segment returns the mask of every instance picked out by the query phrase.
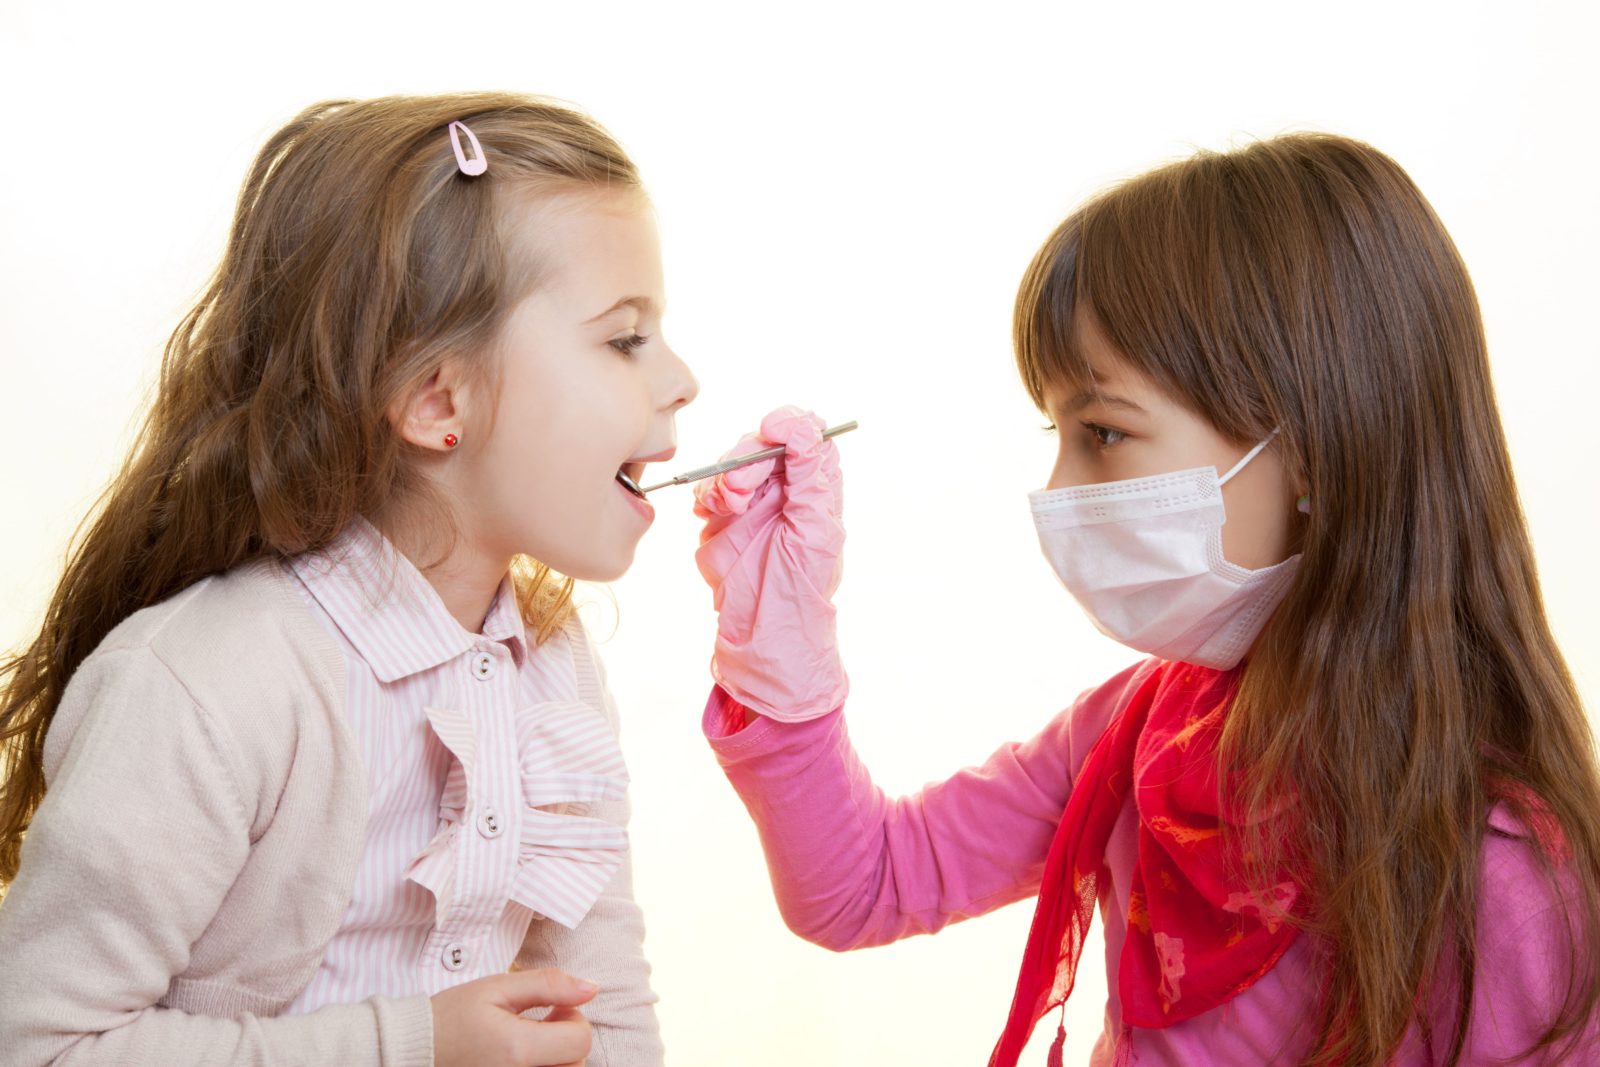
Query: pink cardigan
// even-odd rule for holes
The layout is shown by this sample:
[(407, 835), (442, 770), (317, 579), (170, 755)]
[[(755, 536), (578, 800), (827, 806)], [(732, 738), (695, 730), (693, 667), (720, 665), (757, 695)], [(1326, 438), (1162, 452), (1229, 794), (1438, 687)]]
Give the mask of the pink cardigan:
[[(702, 724), (717, 758), (757, 824), (781, 911), (791, 929), (811, 942), (839, 951), (889, 943), (1036, 896), (1045, 856), (1075, 777), (1093, 743), (1154, 661), (1145, 660), (1084, 694), (1029, 741), (1004, 745), (987, 760), (908, 797), (890, 799), (874, 786), (849, 742), (842, 710), (807, 722), (784, 724), (763, 717), (744, 727), (744, 709), (719, 688), (713, 689)], [(1461, 1064), (1483, 1064), (1524, 1050), (1552, 1014), (1564, 989), (1552, 970), (1570, 940), (1561, 907), (1540, 872), (1526, 832), (1503, 808), (1492, 810), (1482, 852), (1478, 936), (1479, 960), (1470, 1030)], [(1305, 1020), (1316, 988), (1307, 938), (1300, 938), (1269, 975), (1223, 1007), (1165, 1029), (1135, 1029), (1124, 1024), (1115, 981), (1110, 981), (1104, 1028), (1090, 1061), (1093, 1067), (1131, 1064), (1180, 1066), (1295, 1062), (1306, 1050)], [(1124, 918), (1137, 845), (1137, 814), (1130, 799), (1108, 845), (1109, 882), (1100, 900), (1109, 974), (1114, 971), (1126, 934)], [(1568, 1064), (1600, 1065), (1600, 1022), (1593, 1022), (1582, 1052)], [(1429, 1061), (1413, 1027), (1395, 1063), (1420, 1065)], [(997, 1037), (1004, 1018), (991, 1020)]]
[[(49, 787), (23, 843), (19, 873), (0, 906), (0, 1063), (7, 1067), (86, 1067), (94, 1064), (229, 1067), (427, 1067), (433, 1062), (431, 1005), (427, 994), (372, 995), (298, 1016), (283, 1013), (316, 972), (349, 904), (368, 823), (369, 789), (358, 740), (347, 723), (347, 666), (342, 652), (309, 611), (294, 576), (277, 559), (259, 559), (203, 580), (123, 620), (74, 672), (47, 736), (43, 761)], [(581, 1010), (595, 1026), (590, 1067), (659, 1065), (662, 1054), (642, 944), (643, 927), (627, 861), (577, 929), (550, 922), (534, 923), (516, 961), (523, 968), (554, 966), (598, 982), (603, 991)], [(565, 630), (577, 665), (577, 696), (615, 731), (616, 711), (581, 623), (574, 617)], [(626, 798), (595, 803), (589, 814), (622, 825), (630, 812)]]

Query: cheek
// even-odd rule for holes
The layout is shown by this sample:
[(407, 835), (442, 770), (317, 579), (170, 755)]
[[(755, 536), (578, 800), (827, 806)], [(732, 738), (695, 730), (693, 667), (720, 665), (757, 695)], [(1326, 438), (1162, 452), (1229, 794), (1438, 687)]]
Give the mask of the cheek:
[(597, 358), (581, 374), (524, 383), (502, 404), (482, 488), (505, 531), (526, 552), (567, 573), (588, 578), (614, 564), (613, 556), (623, 549), (630, 551), (639, 531), (614, 479), (617, 468), (643, 445), (651, 422), (647, 395), (626, 375)]
[(642, 431), (640, 417), (636, 412), (635, 395), (643, 392), (633, 381), (634, 375), (618, 355), (579, 346), (530, 360), (516, 380), (507, 380), (498, 415), (500, 427), (527, 462), (542, 469), (592, 466), (595, 462), (613, 468), (625, 458), (633, 443), (625, 439)]
[(1229, 561), (1254, 569), (1278, 563), (1290, 555), (1292, 509), (1288, 502), (1288, 489), (1283, 468), (1270, 453), (1262, 453), (1234, 477), (1223, 490), (1227, 518), (1222, 531), (1224, 555)]
[(544, 361), (532, 361), (508, 371), (503, 382), (479, 488), (494, 503), (495, 511), (518, 516), (523, 522), (537, 510), (549, 510), (548, 501), (567, 498), (594, 476), (586, 472), (593, 459), (587, 455), (592, 437), (586, 433), (579, 384)]

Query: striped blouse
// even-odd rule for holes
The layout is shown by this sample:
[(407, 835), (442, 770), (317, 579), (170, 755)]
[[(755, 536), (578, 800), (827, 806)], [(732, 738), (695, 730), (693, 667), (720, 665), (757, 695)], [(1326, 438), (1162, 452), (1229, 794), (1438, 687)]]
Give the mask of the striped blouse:
[(599, 710), (580, 700), (571, 635), (559, 632), (538, 647), (527, 640), (509, 575), (502, 580), (479, 634), (464, 630), (423, 575), (372, 524), (359, 517), (329, 549), (296, 557), (289, 564), (313, 613), (346, 653), (348, 717), (367, 771), (370, 807), (367, 832), (349, 907), (312, 980), (285, 1012), (292, 1014), (380, 995), (431, 994), (475, 978), (508, 970), (536, 921), (576, 928), (624, 862), (625, 829), (585, 814), (590, 803), (624, 798), (628, 778), (615, 736)]

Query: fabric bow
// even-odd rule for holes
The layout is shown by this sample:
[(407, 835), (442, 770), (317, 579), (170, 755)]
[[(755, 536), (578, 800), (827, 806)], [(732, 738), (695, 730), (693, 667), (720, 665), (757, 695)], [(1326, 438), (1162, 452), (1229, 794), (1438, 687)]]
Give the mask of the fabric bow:
[[(575, 806), (625, 797), (628, 777), (621, 750), (606, 721), (584, 702), (539, 702), (514, 714), (522, 799), (518, 811), (502, 813), (519, 841), (517, 867), (507, 898), (570, 928), (576, 928), (622, 864), (627, 846), (626, 830), (603, 820), (571, 812)], [(480, 744), (473, 719), (458, 709), (427, 706), (423, 709), (436, 736), (454, 757), (440, 801), (439, 830), (407, 868), (406, 877), (434, 894), (439, 925), (455, 904), (457, 873), (463, 861), (460, 837), (466, 811), (477, 811), (481, 798)]]

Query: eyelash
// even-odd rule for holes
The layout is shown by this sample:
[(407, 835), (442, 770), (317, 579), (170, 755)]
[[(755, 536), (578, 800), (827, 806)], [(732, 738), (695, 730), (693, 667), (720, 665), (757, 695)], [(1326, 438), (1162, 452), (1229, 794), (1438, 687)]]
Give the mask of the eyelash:
[(607, 343), (624, 355), (629, 356), (638, 348), (642, 346), (649, 340), (649, 336), (635, 334), (628, 337), (616, 339)]
[[(1083, 422), (1081, 425), (1088, 430), (1095, 440), (1096, 447), (1102, 451), (1113, 447), (1125, 440), (1127, 436), (1125, 432), (1091, 422)], [(1043, 426), (1044, 432), (1052, 433), (1057, 432), (1058, 428), (1056, 424), (1050, 423)], [(1102, 434), (1115, 435), (1116, 439), (1108, 442), (1101, 439)]]

